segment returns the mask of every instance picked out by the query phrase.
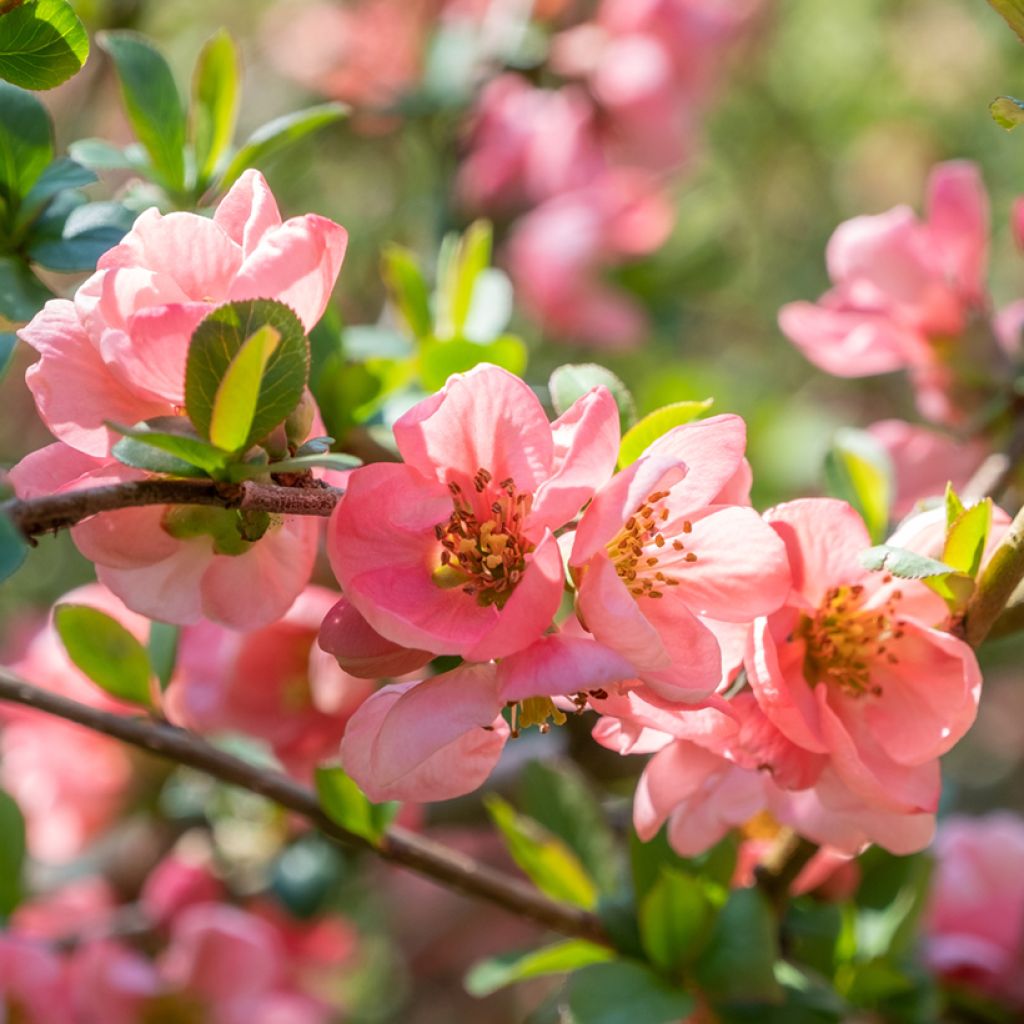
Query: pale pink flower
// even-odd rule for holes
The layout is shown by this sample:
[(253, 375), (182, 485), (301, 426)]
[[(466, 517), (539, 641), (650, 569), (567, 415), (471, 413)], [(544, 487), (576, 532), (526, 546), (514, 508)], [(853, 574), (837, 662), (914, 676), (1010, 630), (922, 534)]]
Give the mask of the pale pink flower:
[(288, 771), (303, 778), (310, 777), (315, 764), (335, 751), (351, 715), (374, 689), (371, 683), (348, 675), (316, 643), (320, 624), (333, 605), (338, 594), (312, 585), (302, 592), (282, 620), (243, 634), (206, 622), (183, 630), (176, 676), (166, 695), (168, 712), (174, 721), (201, 733), (235, 732), (265, 740)]
[(857, 513), (845, 503), (829, 499), (804, 499), (779, 506), (765, 515), (786, 544), (793, 570), (793, 588), (783, 609), (757, 622), (747, 664), (749, 682), (765, 714), (793, 743), (812, 753), (825, 754), (844, 785), (877, 808), (903, 812), (933, 812), (939, 793), (938, 757), (950, 749), (973, 724), (982, 681), (975, 656), (966, 643), (934, 627), (946, 619), (945, 604), (922, 583), (864, 570), (858, 555), (872, 543)]
[(949, 482), (961, 496), (966, 496), (965, 487), (986, 457), (988, 447), (981, 441), (958, 441), (944, 433), (896, 419), (872, 423), (866, 430), (885, 450), (891, 462), (895, 489), (891, 515), (899, 521), (926, 499), (942, 497)]
[(394, 433), (404, 464), (379, 463), (355, 470), (329, 526), (329, 556), (346, 597), (374, 631), (398, 646), (439, 654), (457, 654), (476, 662), (506, 656), (529, 645), (547, 630), (560, 603), (564, 585), (563, 563), (553, 531), (569, 522), (613, 470), (619, 441), (618, 414), (610, 393), (602, 387), (591, 391), (550, 424), (538, 399), (522, 380), (486, 363), (465, 374), (454, 375), (440, 392), (419, 403), (395, 423)]
[(744, 460), (745, 426), (741, 418), (727, 414), (675, 428), (650, 445), (642, 457), (598, 492), (579, 522), (568, 563), (578, 587), (577, 612), (582, 623), (598, 642), (631, 662), (636, 676), (662, 696), (674, 700), (700, 701), (715, 689), (723, 677), (723, 654), (710, 620), (745, 627), (759, 616), (779, 608), (791, 585), (785, 549), (779, 539), (752, 508), (730, 503), (731, 493), (748, 478)]
[(924, 925), (925, 938), (924, 957), (931, 969), (954, 984), (975, 989), (1017, 1009), (1024, 1009), (1024, 820), (1005, 811), (977, 818), (952, 817), (941, 822), (933, 850), (936, 865)]

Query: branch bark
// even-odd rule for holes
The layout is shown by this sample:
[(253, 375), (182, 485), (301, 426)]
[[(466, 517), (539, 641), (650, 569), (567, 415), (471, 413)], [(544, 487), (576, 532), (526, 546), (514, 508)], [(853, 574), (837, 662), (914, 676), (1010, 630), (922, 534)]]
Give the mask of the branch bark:
[(462, 895), (481, 899), (560, 934), (610, 946), (610, 942), (598, 917), (584, 910), (550, 900), (528, 885), (456, 851), (404, 829), (392, 826), (377, 847), (338, 825), (326, 815), (313, 792), (283, 774), (249, 764), (213, 746), (188, 731), (161, 722), (109, 713), (34, 686), (7, 670), (0, 668), (0, 699), (74, 722), (176, 763), (194, 768), (223, 782), (254, 792), (306, 818), (328, 838), (343, 845), (370, 850), (386, 861), (411, 869)]
[(12, 499), (0, 505), (0, 512), (8, 517), (28, 540), (47, 532), (69, 527), (97, 513), (125, 508), (153, 505), (200, 505), (297, 515), (329, 516), (343, 492), (324, 485), (293, 487), (247, 481), (240, 483), (223, 483), (210, 480), (164, 479), (153, 478), (144, 480), (96, 487), (26, 499)]

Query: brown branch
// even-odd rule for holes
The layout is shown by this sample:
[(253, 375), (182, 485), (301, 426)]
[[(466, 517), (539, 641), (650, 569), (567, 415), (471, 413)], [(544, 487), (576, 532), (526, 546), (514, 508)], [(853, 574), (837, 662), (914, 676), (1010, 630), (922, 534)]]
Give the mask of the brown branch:
[(27, 499), (12, 499), (0, 505), (0, 513), (5, 514), (29, 540), (40, 534), (72, 526), (94, 514), (126, 508), (153, 505), (201, 505), (298, 515), (329, 516), (343, 492), (326, 486), (289, 487), (246, 481), (242, 483), (223, 483), (210, 480), (161, 479), (156, 478), (78, 490)]
[(409, 868), (463, 895), (483, 900), (551, 930), (604, 945), (611, 944), (598, 917), (584, 910), (551, 900), (528, 885), (456, 851), (400, 827), (390, 827), (378, 847), (338, 825), (326, 815), (313, 792), (283, 774), (249, 764), (213, 746), (188, 731), (161, 722), (115, 714), (94, 708), (35, 686), (0, 667), (0, 698), (76, 723), (182, 765), (194, 768), (223, 782), (254, 792), (306, 818), (328, 838), (340, 844), (368, 849), (389, 862)]

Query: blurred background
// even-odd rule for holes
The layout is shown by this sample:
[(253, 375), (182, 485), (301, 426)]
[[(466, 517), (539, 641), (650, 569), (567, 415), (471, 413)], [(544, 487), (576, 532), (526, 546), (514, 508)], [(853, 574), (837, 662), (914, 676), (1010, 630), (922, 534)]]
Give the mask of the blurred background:
[[(392, 419), (415, 399), (424, 381), (392, 385), (406, 345), (381, 278), (381, 251), (394, 242), (410, 249), (430, 279), (445, 235), (484, 215), (495, 225), (495, 263), (508, 271), (516, 296), (508, 332), (525, 343), (525, 378), (540, 389), (560, 363), (599, 361), (630, 387), (641, 414), (673, 401), (714, 397), (714, 410), (746, 417), (757, 507), (823, 491), (822, 463), (836, 429), (894, 417), (915, 420), (913, 397), (904, 376), (840, 380), (812, 367), (780, 333), (775, 318), (784, 302), (816, 298), (829, 286), (823, 251), (838, 222), (905, 203), (920, 211), (929, 169), (943, 159), (971, 159), (979, 163), (993, 203), (990, 286), (997, 306), (1024, 296), (1024, 263), (1009, 233), (1010, 204), (1024, 189), (1024, 141), (993, 123), (986, 106), (996, 95), (1024, 93), (1024, 61), (1018, 40), (982, 0), (766, 0), (701, 4), (704, 22), (683, 32), (665, 109), (631, 105), (650, 66), (644, 54), (618, 55), (585, 28), (603, 24), (598, 3), (410, 0), (334, 2), (83, 0), (75, 5), (91, 29), (137, 28), (161, 47), (184, 93), (197, 54), (208, 36), (224, 26), (242, 49), (244, 80), (238, 137), (277, 115), (335, 98), (353, 106), (353, 116), (309, 136), (262, 165), (285, 216), (313, 211), (343, 223), (351, 239), (332, 310), (313, 343), (323, 372), (318, 395), (330, 431), (354, 449), (380, 443)], [(525, 989), (477, 1001), (462, 993), (461, 976), (479, 956), (534, 941), (524, 926), (404, 875), (348, 857), (295, 829), (260, 801), (133, 758), (135, 777), (118, 830), (157, 814), (171, 834), (156, 844), (170, 850), (197, 814), (213, 823), (203, 845), (235, 885), (304, 915), (329, 904), (352, 923), (338, 1019), (363, 1022), (520, 1021), (542, 993)], [(946, 803), (955, 809), (1024, 808), (1018, 772), (1024, 751), (1024, 704), (1018, 643), (994, 647), (978, 724), (946, 762)], [(92, 575), (66, 535), (44, 540), (0, 594), (3, 642), (12, 661), (55, 599)], [(109, 58), (96, 46), (85, 69), (64, 86), (40, 95), (54, 117), (58, 152), (87, 137), (132, 143)], [(33, 354), (22, 345), (0, 389), (0, 466), (48, 442), (22, 378)], [(620, 803), (622, 821), (640, 764), (597, 749), (581, 721), (544, 739)], [(438, 835), (500, 862), (498, 847), (479, 829), (479, 801), (468, 798), (429, 811)], [(104, 170), (90, 197), (173, 205), (127, 170)], [(510, 747), (496, 784), (506, 788), (537, 751), (529, 737)], [(64, 295), (80, 280), (49, 274), (45, 283)], [(120, 864), (113, 877), (127, 892), (140, 883)], [(487, 161), (494, 152), (513, 170), (503, 182)], [(586, 277), (554, 295), (561, 273)], [(154, 859), (151, 834), (131, 857)], [(62, 880), (88, 871), (54, 867)], [(537, 94), (516, 108), (516, 89)], [(569, 96), (578, 110), (550, 109)], [(334, 586), (324, 564), (316, 582)]]

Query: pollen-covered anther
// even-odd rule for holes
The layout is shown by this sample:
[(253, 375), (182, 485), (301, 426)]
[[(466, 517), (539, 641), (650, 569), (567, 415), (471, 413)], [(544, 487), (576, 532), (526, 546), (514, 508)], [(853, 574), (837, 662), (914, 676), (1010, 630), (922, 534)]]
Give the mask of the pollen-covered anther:
[(852, 696), (881, 695), (882, 689), (872, 678), (872, 665), (883, 660), (892, 666), (900, 660), (887, 646), (904, 635), (903, 622), (895, 619), (896, 606), (902, 595), (898, 590), (892, 592), (884, 606), (874, 609), (863, 609), (865, 597), (863, 585), (833, 587), (828, 591), (814, 616), (803, 615), (794, 635), (805, 640), (804, 677), (813, 685), (819, 682), (833, 683)]
[(464, 593), (475, 597), (479, 605), (503, 607), (526, 569), (526, 556), (535, 546), (523, 537), (523, 527), (532, 505), (532, 494), (518, 494), (513, 479), (503, 480), (495, 489), (492, 474), (481, 467), (473, 477), (473, 489), (479, 497), (467, 497), (457, 482), (450, 482), (448, 486), (453, 498), (453, 511), (447, 522), (435, 526), (435, 534), (441, 545), (439, 556), (440, 567), (434, 572), (435, 581), (441, 586), (461, 585)]
[(680, 582), (675, 573), (698, 561), (697, 553), (686, 550), (687, 545), (678, 537), (673, 535), (678, 531), (687, 534), (692, 532), (692, 524), (689, 520), (670, 525), (667, 537), (665, 531), (671, 512), (664, 502), (670, 491), (655, 491), (627, 518), (621, 530), (605, 547), (614, 565), (618, 576), (626, 583), (634, 597), (662, 598), (664, 588), (679, 586)]

